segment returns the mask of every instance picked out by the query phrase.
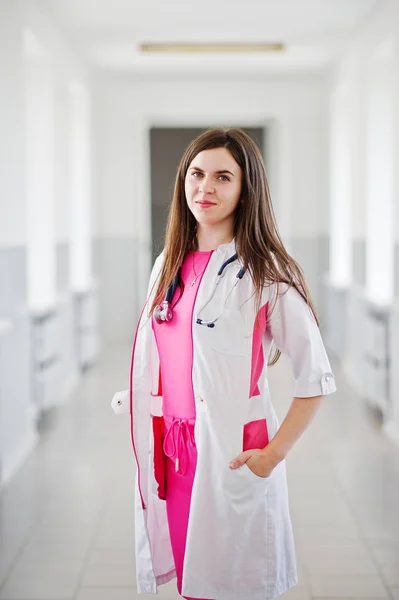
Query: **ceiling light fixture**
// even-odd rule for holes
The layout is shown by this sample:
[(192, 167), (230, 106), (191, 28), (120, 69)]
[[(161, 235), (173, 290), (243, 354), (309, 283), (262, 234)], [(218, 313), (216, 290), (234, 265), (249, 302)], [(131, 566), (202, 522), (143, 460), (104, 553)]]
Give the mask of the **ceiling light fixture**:
[(152, 53), (162, 52), (163, 53), (254, 53), (277, 52), (281, 52), (285, 50), (285, 45), (282, 43), (142, 43), (138, 46), (141, 52)]

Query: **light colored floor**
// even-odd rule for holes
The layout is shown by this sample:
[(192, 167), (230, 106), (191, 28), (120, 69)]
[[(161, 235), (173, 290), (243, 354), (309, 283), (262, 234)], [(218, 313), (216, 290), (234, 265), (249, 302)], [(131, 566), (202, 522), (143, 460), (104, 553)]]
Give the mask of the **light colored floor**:
[[(41, 442), (0, 497), (0, 600), (131, 600), (150, 597), (136, 595), (134, 574), (132, 494), (134, 471), (128, 417), (115, 417), (108, 404), (114, 392), (127, 386), (130, 348), (108, 350), (99, 364), (88, 374), (70, 401), (49, 417)], [(365, 408), (337, 372), (338, 394), (327, 397), (315, 421), (291, 452), (287, 460), (291, 507), (300, 571), (300, 584), (282, 597), (292, 600), (328, 599), (399, 599), (399, 450), (384, 439)], [(291, 386), (287, 363), (281, 363), (271, 370), (271, 389), (276, 408), (281, 418), (289, 405)], [(159, 598), (176, 599), (175, 582), (161, 588)]]

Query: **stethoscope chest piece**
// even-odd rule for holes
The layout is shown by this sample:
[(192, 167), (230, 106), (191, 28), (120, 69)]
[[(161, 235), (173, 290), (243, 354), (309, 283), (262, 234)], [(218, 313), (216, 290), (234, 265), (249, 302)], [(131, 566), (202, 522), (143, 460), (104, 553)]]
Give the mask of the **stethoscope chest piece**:
[(171, 306), (167, 300), (166, 300), (161, 304), (163, 305), (158, 305), (155, 307), (154, 314), (155, 321), (159, 324), (160, 324), (166, 321), (167, 322), (171, 321), (173, 317), (173, 312)]
[(181, 269), (180, 267), (173, 281), (169, 286), (166, 295), (165, 299), (161, 305), (157, 305), (154, 310), (154, 318), (157, 323), (160, 324), (171, 321), (173, 317), (173, 313), (171, 304), (176, 290), (178, 286)]

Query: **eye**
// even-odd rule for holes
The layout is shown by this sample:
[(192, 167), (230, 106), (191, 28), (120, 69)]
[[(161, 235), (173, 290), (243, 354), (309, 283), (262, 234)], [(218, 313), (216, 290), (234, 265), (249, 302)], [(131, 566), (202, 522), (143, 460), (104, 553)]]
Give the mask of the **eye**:
[(197, 176), (202, 176), (202, 173), (198, 171), (193, 171), (192, 174), (193, 177), (197, 178)]
[(223, 181), (230, 181), (229, 177), (225, 175), (221, 175), (220, 178), (222, 178)]

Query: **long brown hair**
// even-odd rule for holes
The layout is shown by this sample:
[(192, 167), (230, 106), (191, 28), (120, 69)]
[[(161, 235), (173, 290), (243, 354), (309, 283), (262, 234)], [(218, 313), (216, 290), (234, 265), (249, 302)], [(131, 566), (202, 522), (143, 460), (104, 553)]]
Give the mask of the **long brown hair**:
[[(241, 197), (235, 213), (234, 233), (238, 258), (249, 271), (254, 284), (257, 308), (260, 308), (262, 291), (265, 285), (271, 283), (286, 283), (295, 287), (307, 303), (318, 323), (316, 312), (300, 266), (287, 252), (283, 244), (278, 231), (262, 156), (257, 146), (250, 136), (239, 128), (214, 128), (206, 131), (191, 142), (181, 158), (176, 177), (173, 197), (167, 222), (163, 265), (159, 277), (159, 282), (150, 311), (151, 315), (156, 305), (163, 301), (168, 287), (174, 279), (188, 252), (197, 249), (196, 229), (197, 223), (187, 204), (185, 193), (185, 178), (189, 166), (197, 154), (206, 150), (223, 147), (227, 149), (243, 171)], [(276, 350), (273, 358), (269, 361), (269, 365), (276, 364), (281, 352)]]

